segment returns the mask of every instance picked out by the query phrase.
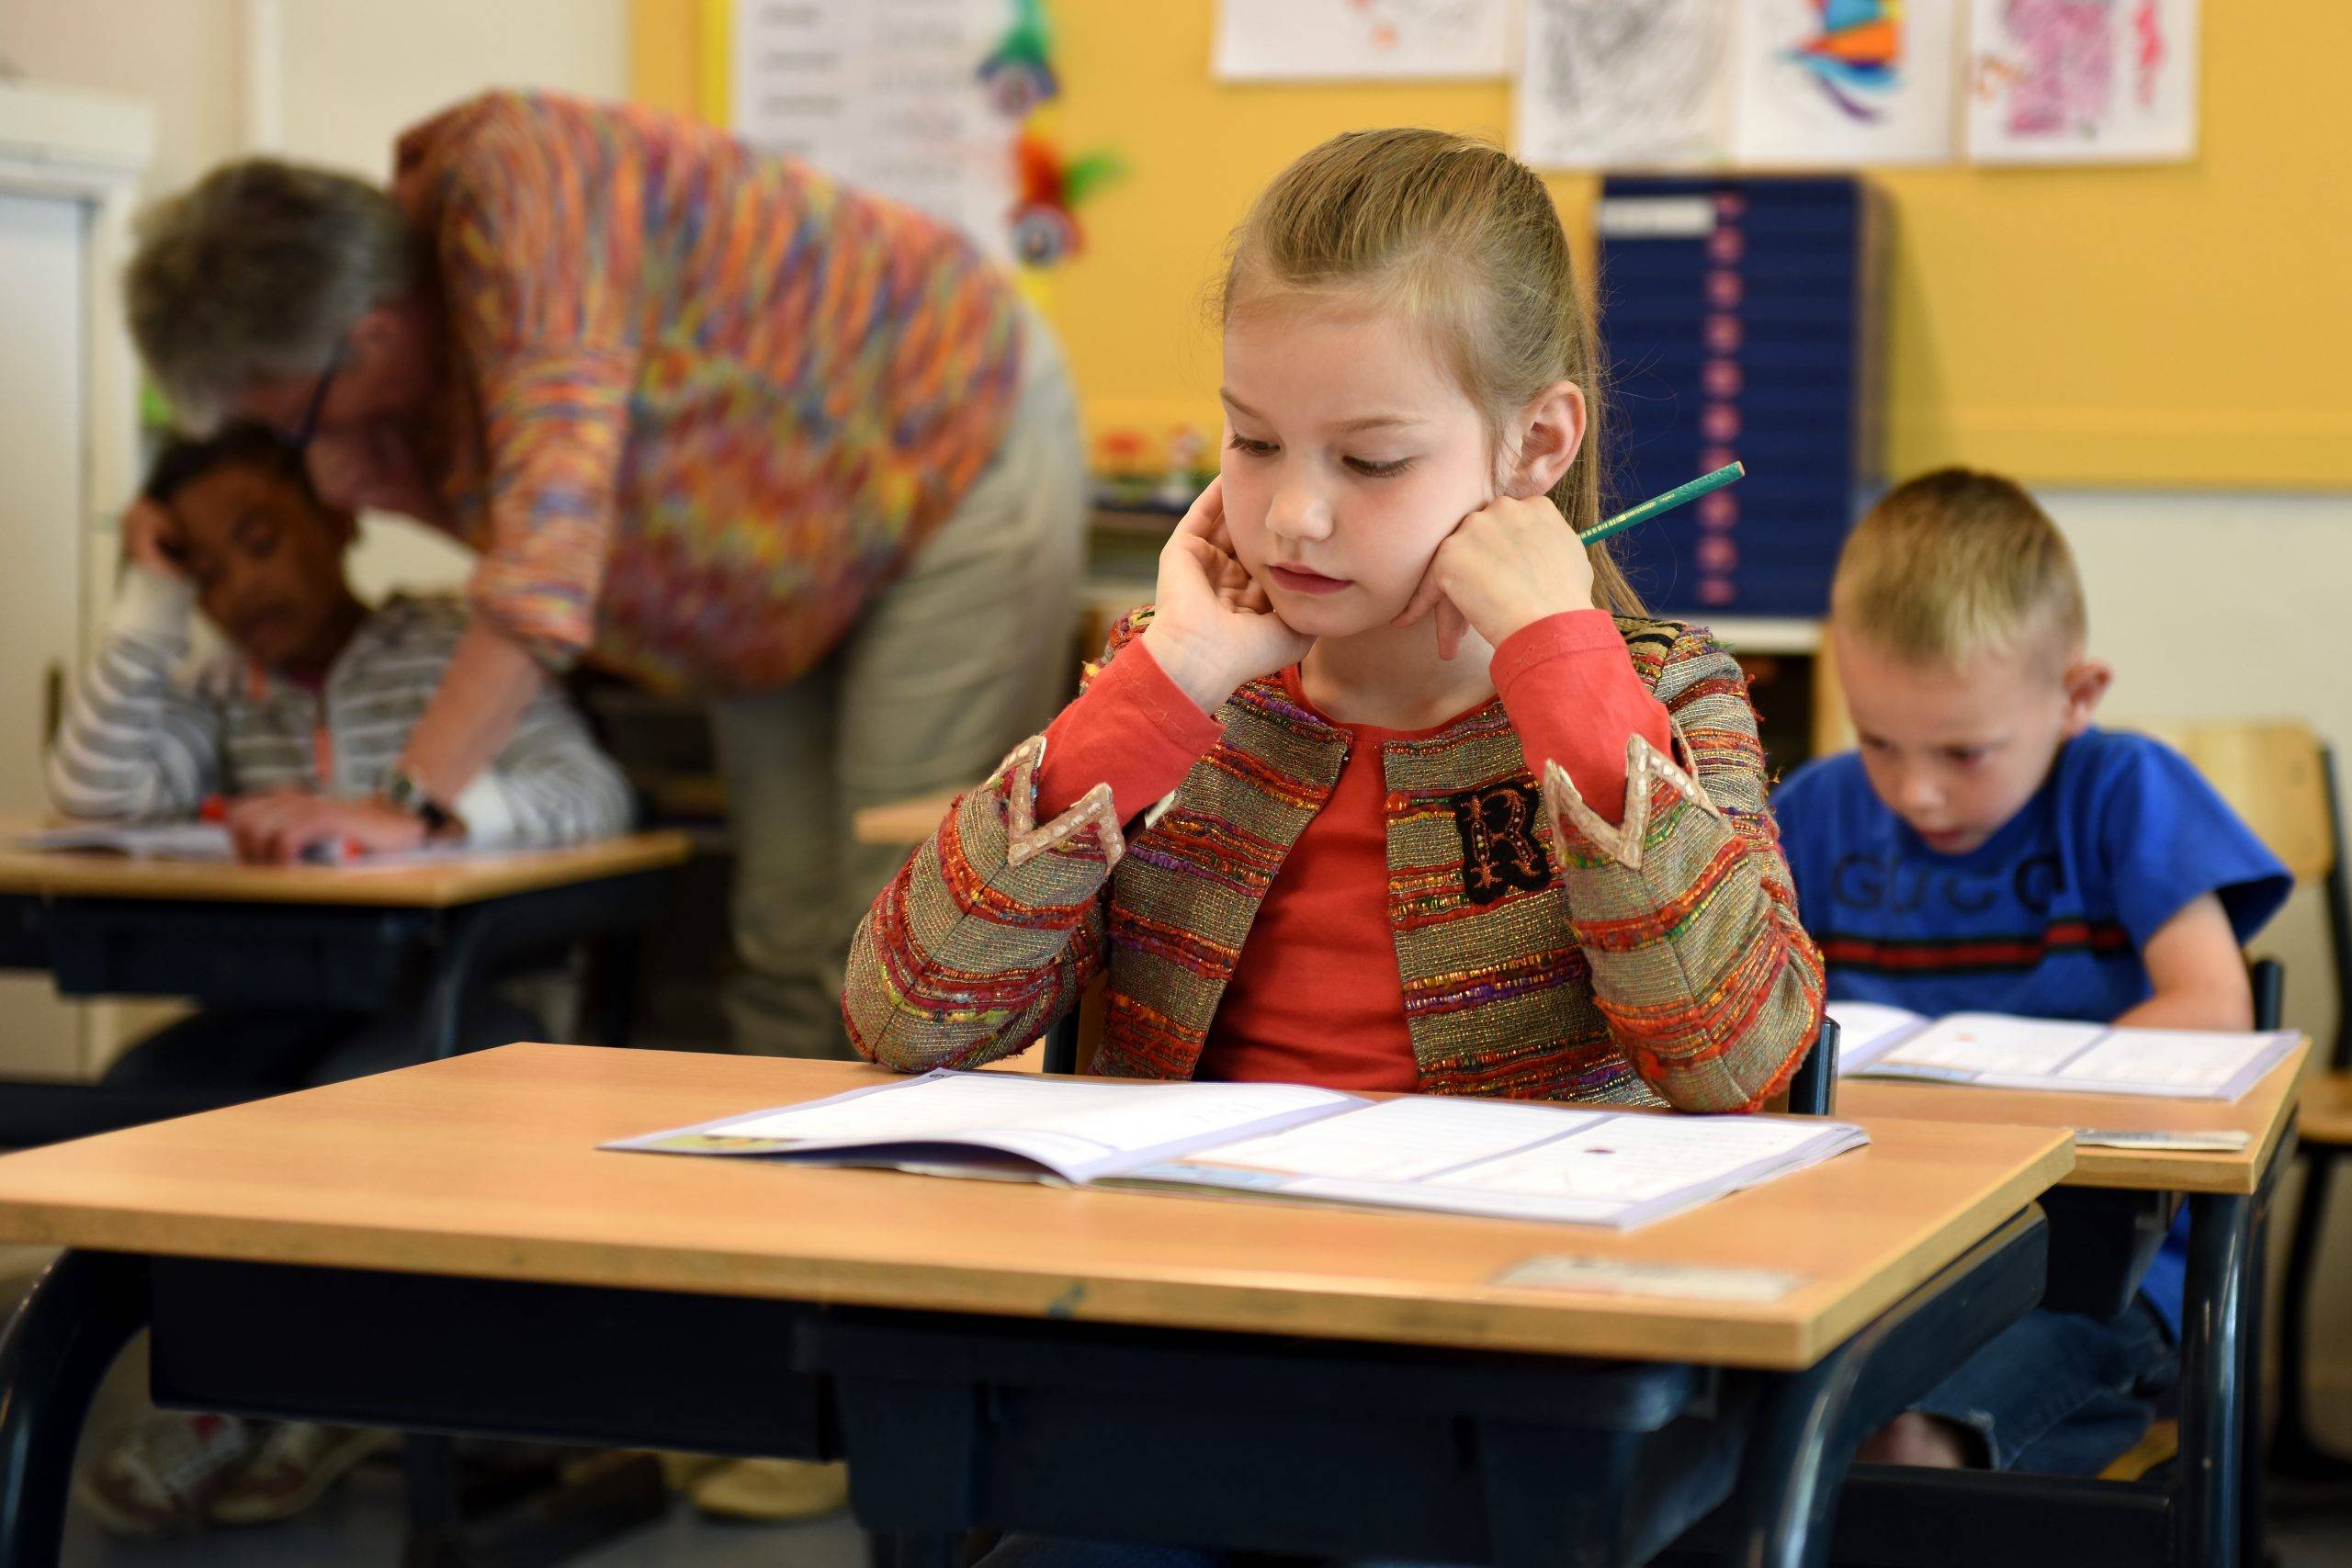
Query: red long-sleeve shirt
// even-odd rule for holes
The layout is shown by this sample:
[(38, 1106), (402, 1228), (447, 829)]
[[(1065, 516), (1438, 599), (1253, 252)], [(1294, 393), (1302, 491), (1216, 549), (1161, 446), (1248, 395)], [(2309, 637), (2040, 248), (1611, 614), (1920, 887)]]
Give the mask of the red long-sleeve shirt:
[[(1418, 1083), (1387, 903), (1386, 792), (1381, 754), (1385, 744), (1434, 733), (1356, 725), (1345, 764), (1330, 797), (1300, 836), (1264, 898), (1219, 1005), (1198, 1073), (1204, 1079), (1299, 1081), (1348, 1089), (1412, 1090)], [(1562, 613), (1522, 629), (1496, 649), (1490, 673), (1534, 776), (1557, 761), (1593, 811), (1612, 821), (1622, 815), (1626, 740), (1638, 732), (1664, 753), (1671, 750), (1668, 713), (1635, 673), (1611, 616), (1599, 609)], [(1109, 782), (1121, 819), (1130, 820), (1175, 787), (1218, 738), (1221, 728), (1136, 644), (1050, 726), (1038, 785), (1038, 819), (1057, 815), (1098, 783)], [(1282, 675), (1290, 697), (1308, 707), (1295, 666)]]

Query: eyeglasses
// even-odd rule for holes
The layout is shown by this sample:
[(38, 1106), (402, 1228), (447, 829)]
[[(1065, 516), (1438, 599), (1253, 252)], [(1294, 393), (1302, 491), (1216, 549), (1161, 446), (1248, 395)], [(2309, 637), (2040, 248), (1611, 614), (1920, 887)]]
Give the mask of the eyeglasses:
[(336, 378), (345, 363), (345, 343), (339, 340), (310, 396), (301, 420), (292, 437), (292, 445), (298, 452), (306, 449), (315, 436), (324, 406)]

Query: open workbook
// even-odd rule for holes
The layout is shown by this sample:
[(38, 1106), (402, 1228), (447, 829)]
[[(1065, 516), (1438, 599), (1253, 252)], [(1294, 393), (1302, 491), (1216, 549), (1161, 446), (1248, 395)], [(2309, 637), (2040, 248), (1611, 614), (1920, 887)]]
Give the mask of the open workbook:
[[(18, 848), (55, 852), (97, 852), (133, 859), (227, 863), (237, 860), (234, 840), (226, 824), (209, 820), (184, 819), (143, 822), (87, 821), (49, 828), (20, 834), (15, 841)], [(405, 850), (364, 855), (321, 845), (303, 857), (304, 863), (381, 869), (464, 858), (482, 852), (462, 843), (434, 843)]]
[(1839, 1076), (1902, 1078), (2003, 1088), (2229, 1101), (2236, 1100), (2290, 1053), (2300, 1037), (2292, 1032), (2211, 1032), (2134, 1028), (1986, 1013), (1958, 1013), (1933, 1020), (1899, 1008), (1870, 1003), (1833, 1002), (1827, 1010), (1840, 1026)]
[(1628, 1228), (1867, 1144), (1860, 1128), (1825, 1120), (1613, 1111), (1583, 1106), (1412, 1096), (1376, 1101), (1332, 1090), (1286, 1084), (1113, 1083), (1015, 1074), (944, 1070), (807, 1103), (741, 1115), (605, 1145), (606, 1148), (674, 1154), (773, 1156), (806, 1163), (876, 1166), (928, 1174), (1035, 1179), (1152, 1190), (1319, 1201)]
[(148, 822), (89, 821), (51, 828), (23, 834), (16, 841), (26, 849), (58, 851), (99, 851), (138, 858), (224, 863), (236, 858), (230, 829), (222, 823), (190, 819)]

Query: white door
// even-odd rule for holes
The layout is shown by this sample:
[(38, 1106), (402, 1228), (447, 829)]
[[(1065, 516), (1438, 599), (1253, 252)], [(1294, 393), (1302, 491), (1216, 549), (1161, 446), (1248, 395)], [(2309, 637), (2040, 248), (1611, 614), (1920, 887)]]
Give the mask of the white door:
[[(69, 675), (77, 654), (84, 542), (90, 513), (84, 490), (86, 311), (85, 275), (88, 209), (75, 199), (0, 193), (0, 814), (22, 818), (46, 809), (42, 766), (52, 682)], [(73, 1075), (80, 1068), (79, 1010), (57, 1000), (45, 976), (7, 976), (0, 984), (0, 1073)]]

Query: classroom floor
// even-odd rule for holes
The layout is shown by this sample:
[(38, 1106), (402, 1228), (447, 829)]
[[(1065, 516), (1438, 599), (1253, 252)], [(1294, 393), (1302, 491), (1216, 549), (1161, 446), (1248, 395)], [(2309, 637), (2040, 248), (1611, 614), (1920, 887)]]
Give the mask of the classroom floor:
[[(173, 1540), (130, 1542), (111, 1540), (78, 1511), (71, 1517), (60, 1568), (372, 1568), (400, 1562), (402, 1477), (391, 1463), (365, 1464), (313, 1511), (286, 1525), (249, 1530), (220, 1531)], [(789, 1526), (736, 1526), (707, 1520), (680, 1500), (663, 1518), (570, 1561), (569, 1568), (869, 1568), (865, 1539), (845, 1510), (821, 1520)]]
[[(74, 1516), (61, 1561), (63, 1568), (313, 1568), (325, 1563), (359, 1568), (399, 1562), (401, 1477), (390, 1465), (370, 1465), (360, 1470), (315, 1512), (283, 1527), (134, 1544), (108, 1540), (85, 1517)], [(662, 1520), (571, 1561), (574, 1568), (868, 1568), (865, 1539), (845, 1512), (797, 1527), (746, 1527), (707, 1522), (681, 1502)], [(2276, 1568), (2340, 1568), (2352, 1562), (2352, 1490), (2282, 1500), (2274, 1509), (2271, 1540)]]

